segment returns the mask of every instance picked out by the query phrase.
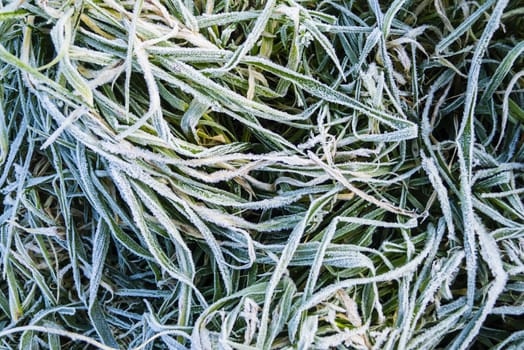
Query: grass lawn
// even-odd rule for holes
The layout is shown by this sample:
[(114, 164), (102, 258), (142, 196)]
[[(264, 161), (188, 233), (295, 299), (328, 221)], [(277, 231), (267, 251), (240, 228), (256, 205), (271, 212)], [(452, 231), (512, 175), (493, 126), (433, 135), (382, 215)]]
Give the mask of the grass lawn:
[(0, 350), (123, 349), (135, 350), (381, 349), (524, 349), (524, 2), (517, 0), (423, 0), (419, 1), (335, 0), (0, 0)]

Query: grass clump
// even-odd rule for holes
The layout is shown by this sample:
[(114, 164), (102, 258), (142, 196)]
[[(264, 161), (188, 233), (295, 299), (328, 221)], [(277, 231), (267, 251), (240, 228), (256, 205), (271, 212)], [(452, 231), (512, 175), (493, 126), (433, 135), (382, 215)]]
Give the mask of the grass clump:
[(324, 1), (220, 1), (165, 0), (0, 1), (0, 348), (41, 349), (119, 348), (124, 349), (415, 349), (520, 348), (523, 344), (524, 188), (523, 95), (524, 8), (519, 1)]

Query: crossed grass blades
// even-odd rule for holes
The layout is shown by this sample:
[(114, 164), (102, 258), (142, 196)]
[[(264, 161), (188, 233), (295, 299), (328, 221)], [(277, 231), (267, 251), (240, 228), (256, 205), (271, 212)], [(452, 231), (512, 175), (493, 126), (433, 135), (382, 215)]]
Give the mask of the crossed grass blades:
[(521, 1), (337, 1), (146, 0), (0, 1), (0, 349), (8, 349), (382, 349), (518, 349), (524, 345), (524, 208), (523, 204), (524, 8)]

